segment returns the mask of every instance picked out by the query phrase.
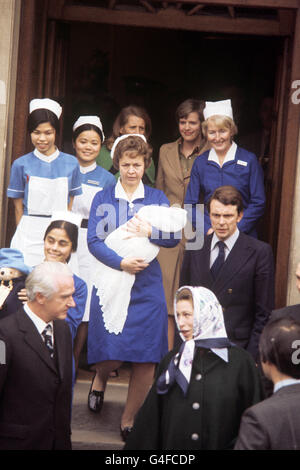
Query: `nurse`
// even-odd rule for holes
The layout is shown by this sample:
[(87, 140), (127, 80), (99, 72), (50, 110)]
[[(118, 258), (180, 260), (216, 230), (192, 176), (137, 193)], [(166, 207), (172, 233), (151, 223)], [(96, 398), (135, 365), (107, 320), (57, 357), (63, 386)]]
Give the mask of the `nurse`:
[(87, 336), (89, 315), (90, 299), (91, 291), (92, 287), (90, 278), (92, 272), (91, 268), (94, 258), (89, 252), (87, 244), (87, 230), (89, 214), (92, 201), (97, 192), (103, 190), (106, 186), (115, 185), (116, 181), (113, 175), (103, 168), (96, 164), (96, 158), (100, 151), (104, 138), (104, 134), (102, 124), (98, 116), (80, 116), (73, 126), (73, 144), (80, 169), (82, 188), (82, 195), (75, 196), (72, 209), (73, 212), (81, 215), (82, 219), (81, 226), (79, 229), (77, 255), (78, 268), (79, 276), (87, 283), (88, 289), (88, 297), (84, 314), (82, 321), (78, 328), (74, 346), (74, 354), (76, 370), (78, 366), (79, 356)]
[[(142, 184), (142, 178), (145, 170), (151, 163), (151, 150), (144, 136), (135, 134), (120, 136), (115, 142), (112, 152), (114, 165), (120, 172), (120, 178), (115, 186), (111, 186), (97, 193), (92, 203), (88, 227), (88, 245), (91, 252), (104, 267), (108, 267), (114, 273), (123, 273), (124, 280), (134, 277), (129, 300), (129, 305), (121, 324), (120, 318), (124, 305), (124, 290), (119, 283), (115, 289), (107, 282), (107, 291), (102, 294), (95, 287), (92, 292), (88, 337), (88, 363), (94, 364), (97, 372), (91, 385), (88, 400), (88, 406), (91, 411), (101, 412), (107, 380), (110, 372), (119, 368), (123, 361), (130, 362), (132, 366), (127, 399), (121, 419), (121, 434), (124, 441), (131, 430), (135, 414), (144, 400), (152, 382), (155, 366), (167, 351), (167, 310), (160, 267), (156, 257), (148, 262), (144, 252), (133, 255), (128, 253), (121, 255), (114, 249), (109, 246), (106, 239), (119, 227), (126, 223), (125, 238), (134, 237), (135, 245), (139, 245), (139, 238), (148, 239), (153, 245), (169, 247), (175, 246), (179, 240), (170, 230), (161, 231), (156, 223), (152, 226), (149, 221), (140, 219), (137, 212), (145, 206), (169, 206), (169, 202), (163, 192)], [(107, 317), (108, 311), (105, 307), (108, 297), (113, 300), (114, 307), (111, 312), (115, 320), (113, 326)], [(101, 284), (99, 276), (95, 274), (95, 284)]]
[[(132, 105), (122, 108), (122, 109), (115, 120), (113, 127), (113, 131), (112, 136), (105, 141), (105, 145), (102, 145), (101, 150), (97, 158), (97, 163), (115, 175), (117, 181), (120, 175), (118, 171), (114, 168), (112, 158), (110, 152), (115, 141), (119, 136), (129, 134), (141, 134), (145, 136), (148, 142), (152, 129), (151, 119), (144, 108)], [(145, 171), (142, 182), (153, 187), (155, 183), (155, 167), (152, 159), (150, 165)]]
[(16, 231), (11, 241), (11, 248), (17, 248), (23, 253), (25, 263), (33, 267), (43, 261), (44, 254), (43, 247), (43, 237), (53, 211), (66, 211), (71, 209), (74, 196), (81, 194), (81, 180), (78, 162), (75, 157), (59, 151), (55, 144), (56, 136), (59, 129), (59, 120), (62, 110), (61, 106), (56, 101), (46, 98), (44, 99), (35, 99), (30, 102), (27, 126), (34, 147), (33, 151), (15, 160), (12, 165), (9, 185), (7, 191), (7, 196), (13, 199), (15, 211)]
[[(211, 148), (197, 158), (192, 168), (190, 180), (185, 199), (185, 204), (192, 205), (192, 225), (197, 230), (197, 205), (203, 196), (205, 206), (214, 190), (223, 185), (230, 185), (235, 187), (242, 195), (244, 207), (244, 215), (238, 226), (239, 230), (252, 236), (257, 237), (256, 227), (259, 220), (263, 216), (265, 205), (265, 199), (263, 171), (256, 156), (252, 153), (236, 145), (232, 138), (238, 131), (233, 119), (231, 100), (225, 100), (216, 102), (206, 102), (203, 113), (205, 120), (202, 124), (203, 133)], [(209, 215), (205, 207), (204, 218), (204, 233), (209, 235), (212, 231)]]

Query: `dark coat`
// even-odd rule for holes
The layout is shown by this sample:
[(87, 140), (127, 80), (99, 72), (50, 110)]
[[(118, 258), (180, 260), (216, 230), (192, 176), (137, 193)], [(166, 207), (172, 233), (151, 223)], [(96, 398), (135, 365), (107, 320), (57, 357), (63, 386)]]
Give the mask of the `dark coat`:
[(54, 332), (55, 358), (51, 359), (48, 351), (39, 333), (32, 321), (22, 308), (15, 314), (11, 315), (0, 321), (0, 340), (5, 343), (6, 354), (5, 361), (0, 361), (0, 449), (11, 450), (32, 450), (71, 449), (70, 433), (72, 374), (72, 343), (69, 328), (64, 320), (54, 320)]
[(280, 309), (274, 310), (272, 312), (269, 320), (273, 320), (289, 316), (291, 317), (298, 322), (300, 322), (300, 304), (295, 304), (297, 305), (288, 306)]
[[(125, 445), (125, 450), (209, 450), (232, 449), (238, 434), (241, 416), (250, 403), (254, 404), (261, 400), (263, 396), (258, 371), (252, 358), (245, 350), (232, 346), (229, 350), (229, 361), (225, 362), (211, 351), (197, 348), (193, 362), (192, 373), (187, 395), (183, 395), (181, 388), (175, 382), (165, 395), (158, 395), (156, 389), (156, 380), (150, 391), (135, 420), (134, 428)], [(178, 352), (173, 350), (161, 361), (157, 374), (157, 378), (165, 370), (171, 359)]]
[(294, 385), (285, 386), (279, 389), (274, 395), (249, 409), (244, 414), (242, 420), (238, 438), (235, 448), (237, 450), (300, 450), (300, 422), (299, 418), (300, 410), (300, 384), (292, 384)]
[[(22, 306), (22, 302), (18, 297), (18, 293), (21, 289), (25, 288), (25, 281), (27, 276), (25, 275), (24, 275), (19, 277), (12, 280), (13, 282), (13, 287), (9, 295), (6, 299), (3, 305), (0, 309), (0, 319), (1, 319), (19, 310)], [(9, 286), (9, 281), (3, 281), (4, 285)]]
[(237, 345), (248, 350), (256, 360), (258, 355), (258, 341), (263, 328), (274, 306), (274, 270), (271, 246), (241, 232), (218, 275), (214, 281), (210, 272), (210, 251), (212, 235), (206, 236), (202, 250), (186, 251), (181, 272), (180, 285), (203, 286), (213, 291), (223, 308), (225, 326), (229, 339)]

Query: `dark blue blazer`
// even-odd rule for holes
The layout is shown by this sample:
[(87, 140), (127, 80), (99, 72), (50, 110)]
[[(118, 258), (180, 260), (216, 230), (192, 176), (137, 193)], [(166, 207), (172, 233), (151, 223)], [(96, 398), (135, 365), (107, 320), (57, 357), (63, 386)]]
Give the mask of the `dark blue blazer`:
[(212, 235), (205, 237), (203, 249), (197, 250), (188, 250), (185, 254), (181, 272), (180, 285), (203, 286), (214, 292), (223, 308), (225, 325), (229, 339), (237, 345), (248, 350), (257, 361), (258, 357), (258, 345), (259, 337), (264, 326), (267, 321), (274, 306), (274, 267), (272, 250), (270, 245), (240, 232), (238, 239), (228, 256), (216, 279), (212, 278), (210, 271), (210, 251)]

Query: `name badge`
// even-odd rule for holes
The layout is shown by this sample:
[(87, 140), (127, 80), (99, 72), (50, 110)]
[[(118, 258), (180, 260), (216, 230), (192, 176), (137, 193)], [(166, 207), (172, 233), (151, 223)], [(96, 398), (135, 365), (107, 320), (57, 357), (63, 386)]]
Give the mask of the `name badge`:
[(239, 161), (238, 159), (237, 164), (244, 166), (247, 166), (249, 164), (247, 162), (240, 160)]
[(99, 182), (94, 180), (87, 180), (87, 183), (93, 185), (98, 185), (99, 187)]

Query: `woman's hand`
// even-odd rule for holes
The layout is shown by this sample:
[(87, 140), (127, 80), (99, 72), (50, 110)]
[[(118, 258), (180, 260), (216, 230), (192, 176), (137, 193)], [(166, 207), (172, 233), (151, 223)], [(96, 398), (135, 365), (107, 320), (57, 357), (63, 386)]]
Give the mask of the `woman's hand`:
[(27, 293), (25, 288), (24, 288), (20, 290), (17, 294), (19, 300), (24, 304), (28, 301)]
[(127, 258), (123, 258), (123, 259), (120, 264), (121, 269), (131, 274), (136, 274), (143, 270), (150, 265), (147, 263), (142, 259), (140, 258), (129, 257)]
[(126, 229), (129, 235), (125, 238), (141, 237), (145, 237), (149, 238), (151, 235), (152, 231), (152, 227), (150, 223), (142, 219), (136, 214), (133, 218), (128, 221), (126, 225)]

